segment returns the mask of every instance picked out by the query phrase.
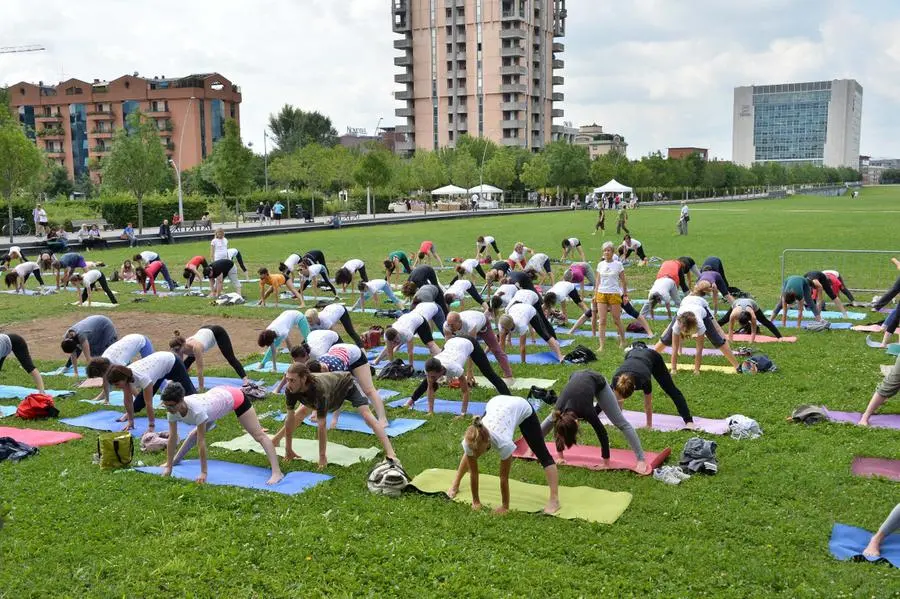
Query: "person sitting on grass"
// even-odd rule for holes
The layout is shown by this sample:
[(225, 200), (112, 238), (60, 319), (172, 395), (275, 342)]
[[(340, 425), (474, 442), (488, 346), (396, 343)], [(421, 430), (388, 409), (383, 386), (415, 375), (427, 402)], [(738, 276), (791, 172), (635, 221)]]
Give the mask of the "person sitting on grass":
[(547, 448), (541, 433), (541, 425), (533, 408), (524, 398), (506, 395), (498, 395), (487, 401), (484, 417), (475, 416), (462, 439), (463, 455), (453, 482), (446, 494), (452, 498), (458, 494), (462, 479), (468, 471), (470, 478), (473, 511), (481, 509), (479, 490), (479, 474), (478, 459), (493, 446), (498, 451), (500, 459), (500, 479), (501, 505), (493, 510), (497, 514), (508, 513), (510, 504), (509, 479), (513, 454), (516, 448), (514, 440), (515, 430), (517, 426), (527, 444), (542, 465), (549, 486), (550, 497), (543, 511), (548, 514), (556, 513), (560, 508), (558, 491), (559, 481), (558, 468)]
[(899, 354), (892, 368), (877, 387), (869, 403), (858, 424), (862, 426), (868, 426), (870, 419), (886, 400), (895, 396), (900, 390), (900, 356)]
[(123, 262), (120, 269), (120, 277), (121, 281), (128, 282), (136, 281), (136, 272), (131, 260), (126, 259)]
[[(272, 474), (265, 484), (274, 486), (284, 478), (274, 446), (262, 427), (250, 400), (240, 388), (227, 386), (214, 387), (205, 393), (193, 394), (186, 397), (186, 390), (177, 382), (166, 386), (161, 395), (161, 401), (167, 412), (169, 431), (167, 445), (166, 462), (162, 472), (162, 476), (171, 476), (173, 466), (177, 466), (195, 445), (199, 447), (200, 473), (195, 482), (202, 484), (208, 479), (206, 434), (210, 426), (229, 413), (233, 412), (241, 425), (262, 447), (269, 461)], [(177, 425), (179, 421), (196, 427), (190, 432), (176, 454), (176, 447), (179, 441)]]

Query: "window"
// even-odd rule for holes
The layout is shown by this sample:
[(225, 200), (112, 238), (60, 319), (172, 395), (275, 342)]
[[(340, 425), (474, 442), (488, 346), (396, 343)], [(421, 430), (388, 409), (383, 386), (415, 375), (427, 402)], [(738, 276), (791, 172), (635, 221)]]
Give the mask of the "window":
[(212, 141), (215, 143), (224, 136), (224, 126), (225, 122), (224, 109), (224, 101), (216, 99), (211, 101), (212, 119)]

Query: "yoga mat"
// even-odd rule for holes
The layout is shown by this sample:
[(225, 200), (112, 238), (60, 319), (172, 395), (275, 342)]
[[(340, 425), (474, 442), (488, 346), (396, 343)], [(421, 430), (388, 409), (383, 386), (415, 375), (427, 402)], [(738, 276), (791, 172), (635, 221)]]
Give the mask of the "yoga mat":
[[(121, 431), (127, 422), (117, 422), (117, 419), (124, 414), (118, 411), (102, 410), (71, 418), (60, 419), (61, 422), (70, 426), (112, 432)], [(140, 438), (148, 427), (147, 417), (141, 417), (135, 416), (135, 427), (131, 432), (132, 436)], [(180, 439), (184, 439), (194, 427), (180, 422), (177, 429)], [(156, 432), (166, 431), (170, 428), (165, 417), (157, 417), (156, 422)]]
[[(900, 414), (876, 414), (869, 418), (869, 427), (882, 428), (900, 429)], [(857, 424), (863, 413), (855, 412), (834, 411), (824, 408), (826, 416), (831, 421), (844, 423)]]
[[(38, 389), (12, 385), (0, 385), (0, 399), (25, 399), (29, 394), (38, 393)], [(53, 397), (63, 397), (74, 394), (74, 391), (64, 390), (45, 389), (44, 393)]]
[[(828, 320), (832, 319), (851, 320), (862, 320), (866, 318), (866, 314), (858, 312), (848, 312), (846, 317), (839, 311), (822, 310), (821, 315), (822, 318)], [(788, 318), (797, 318), (798, 314), (797, 310), (791, 308), (788, 312)], [(814, 318), (814, 314), (805, 309), (803, 314), (804, 318)]]
[[(610, 448), (609, 464), (605, 466), (602, 463), (601, 447), (597, 446), (577, 444), (564, 451), (565, 465), (596, 470), (635, 470), (637, 462), (634, 452), (630, 450)], [(671, 448), (665, 448), (661, 453), (645, 452), (645, 460), (652, 470), (662, 465), (671, 453)], [(516, 448), (512, 457), (533, 460), (537, 459), (528, 446), (524, 438), (516, 440)], [(559, 455), (556, 449), (555, 443), (545, 443), (551, 456), (558, 462)]]
[[(722, 356), (723, 354), (721, 350), (714, 348), (710, 348), (704, 347), (702, 351), (702, 356)], [(696, 356), (696, 347), (682, 346), (681, 351), (681, 355)], [(673, 351), (672, 347), (668, 346), (663, 348), (663, 353), (669, 354), (671, 355)]]
[(896, 460), (880, 458), (862, 457), (855, 457), (852, 463), (851, 470), (855, 476), (876, 476), (885, 478), (894, 481), (900, 481), (900, 460)]
[(900, 343), (892, 343), (887, 346), (886, 352), (890, 355), (895, 356), (900, 355)]
[[(507, 384), (511, 390), (523, 390), (528, 391), (533, 386), (546, 389), (551, 387), (556, 383), (556, 379), (531, 378), (523, 377), (515, 377), (511, 385), (507, 380)], [(478, 385), (492, 389), (492, 385), (488, 379), (480, 375), (474, 377)]]
[[(434, 413), (441, 413), (460, 414), (462, 406), (462, 402), (457, 400), (447, 400), (435, 398), (434, 403)], [(480, 402), (470, 401), (467, 406), (467, 414), (471, 416), (483, 416), (485, 412), (486, 402)], [(427, 412), (427, 398), (422, 397), (413, 404), (412, 409), (418, 412)], [(390, 402), (387, 407), (398, 408), (403, 408), (410, 398), (410, 396)]]
[[(337, 430), (357, 432), (365, 434), (374, 435), (374, 433), (365, 422), (361, 415), (351, 412), (341, 412), (338, 422)], [(427, 422), (426, 420), (399, 418), (394, 419), (390, 419), (386, 432), (390, 437), (396, 437), (415, 429), (421, 426)], [(308, 416), (303, 423), (312, 426), (318, 426)], [(327, 416), (330, 420), (331, 415)]]
[[(719, 365), (701, 364), (700, 368), (701, 372), (715, 372), (723, 374), (738, 374), (734, 367), (727, 365), (728, 366)], [(694, 366), (690, 363), (678, 363), (678, 373), (692, 373)]]
[[(229, 377), (205, 376), (204, 379), (206, 389), (219, 386), (243, 387), (243, 381), (241, 378)], [(195, 386), (199, 386), (199, 379), (195, 376), (190, 377), (192, 382)], [(251, 379), (251, 382), (262, 385), (265, 383), (262, 379), (255, 380)]]
[(0, 291), (0, 293), (10, 295), (38, 296), (41, 295), (39, 291), (29, 289), (25, 289), (23, 293), (13, 290), (4, 290)]
[[(645, 333), (640, 333), (628, 331), (625, 331), (625, 339), (647, 339), (652, 337)], [(573, 335), (581, 337), (592, 337), (592, 332), (589, 330), (580, 329), (573, 332)], [(607, 338), (617, 338), (618, 335), (617, 331), (613, 331), (607, 330), (606, 335)], [(561, 329), (557, 329), (558, 333)]]
[[(351, 448), (337, 443), (327, 442), (327, 449), (328, 463), (343, 466), (351, 466), (361, 462), (370, 461), (376, 458), (380, 450), (374, 447), (364, 448)], [(212, 443), (213, 447), (221, 448), (233, 451), (247, 451), (265, 455), (264, 451), (258, 442), (249, 433), (228, 441)], [(292, 450), (303, 460), (318, 464), (318, 441), (314, 439), (293, 439), (292, 444)], [(283, 444), (275, 448), (278, 455), (284, 457), (285, 450)]]
[[(254, 372), (267, 373), (273, 373), (271, 364), (267, 362), (265, 367), (262, 367), (260, 362), (255, 362), (244, 366), (245, 370)], [(282, 361), (277, 364), (277, 372), (282, 374), (286, 373), (291, 363)]]
[(900, 534), (891, 534), (886, 537), (881, 546), (881, 556), (877, 558), (868, 558), (862, 554), (874, 534), (864, 529), (838, 523), (834, 523), (829, 544), (829, 551), (838, 559), (843, 561), (859, 559), (869, 561), (876, 561), (885, 560), (895, 567), (900, 569)]
[[(242, 464), (208, 459), (207, 479), (205, 484), (217, 486), (231, 486), (279, 493), (285, 495), (296, 495), (334, 477), (318, 473), (302, 472), (291, 472), (286, 474), (284, 479), (275, 485), (265, 485), (271, 474), (270, 469)], [(184, 480), (194, 481), (200, 473), (200, 460), (185, 460), (173, 468), (171, 477)], [(140, 467), (134, 469), (139, 472), (158, 475), (162, 474), (162, 467)]]
[[(797, 336), (784, 336), (780, 338), (766, 335), (760, 335), (758, 334), (753, 342), (756, 343), (775, 343), (779, 342), (784, 343), (793, 343), (797, 341)], [(747, 334), (733, 334), (733, 341), (746, 342), (751, 342), (751, 335)]]
[(77, 306), (90, 309), (97, 308), (117, 308), (120, 304), (115, 304), (104, 302), (92, 301), (90, 307), (86, 301), (82, 304), (75, 302), (68, 304), (72, 306)]
[[(797, 326), (796, 320), (789, 320), (786, 324), (782, 324), (779, 318), (777, 322), (773, 321), (779, 329), (792, 328), (803, 328), (803, 325), (808, 324), (808, 322), (812, 321), (812, 318), (808, 318), (806, 322), (802, 323), (800, 327)], [(830, 322), (830, 330), (849, 330), (853, 327), (852, 323), (846, 322)]]
[[(102, 388), (103, 384), (103, 377), (96, 377), (92, 378), (84, 379), (76, 388)], [(74, 376), (74, 373), (71, 374)]]
[(0, 437), (10, 437), (17, 441), (36, 447), (61, 444), (73, 440), (82, 438), (82, 435), (76, 433), (24, 428), (0, 427)]
[[(156, 296), (159, 297), (178, 297), (186, 295), (187, 291), (157, 291)], [(132, 294), (139, 295), (153, 295), (150, 291), (146, 294), (139, 290), (134, 290), (136, 291), (132, 291)]]
[[(632, 494), (625, 492), (613, 492), (587, 487), (571, 487), (559, 486), (559, 494), (561, 509), (552, 515), (565, 519), (578, 519), (605, 524), (613, 524), (624, 512), (631, 502)], [(509, 482), (510, 496), (510, 510), (534, 513), (541, 513), (549, 497), (548, 486), (525, 483), (510, 478)], [(414, 478), (410, 485), (425, 493), (434, 494), (445, 494), (456, 475), (455, 470), (438, 469), (426, 469)], [(479, 477), (479, 493), (482, 505), (492, 509), (502, 504), (500, 495), (499, 477), (482, 474)], [(472, 505), (469, 477), (467, 473), (463, 478), (454, 501)]]
[[(51, 371), (45, 372), (41, 372), (41, 376), (65, 376), (74, 377), (74, 370), (70, 367), (61, 366)], [(79, 373), (84, 376), (85, 370), (85, 366), (81, 365), (79, 368)]]
[[(540, 352), (538, 353), (526, 354), (526, 363), (539, 365), (554, 364), (560, 364), (555, 355), (551, 352)], [(521, 357), (518, 352), (514, 353), (510, 352), (507, 356), (510, 364), (522, 364)], [(416, 370), (424, 371), (425, 360), (415, 360), (413, 365)], [(373, 362), (375, 356), (369, 358), (372, 365), (377, 369), (387, 364), (387, 361), (377, 363)], [(405, 351), (401, 353), (395, 352), (395, 358), (400, 357), (406, 362), (409, 354)], [(487, 355), (489, 362), (493, 363), (497, 363), (496, 357), (489, 353)], [(561, 364), (570, 364), (564, 362)]]
[(855, 331), (872, 333), (883, 332), (883, 325), (871, 324), (869, 325), (856, 325), (851, 327), (851, 330)]
[(0, 418), (8, 417), (16, 414), (17, 410), (17, 406), (0, 406)]
[[(667, 432), (687, 430), (681, 417), (673, 415), (654, 413), (652, 417), (652, 430)], [(719, 435), (726, 434), (729, 430), (726, 419), (711, 419), (694, 416), (693, 420), (696, 430)], [(646, 428), (646, 415), (642, 412), (627, 410), (621, 410), (628, 422), (635, 428)], [(601, 414), (600, 420), (607, 426), (613, 425), (605, 414)]]
[(873, 340), (870, 335), (866, 335), (866, 345), (871, 348), (887, 349), (888, 345), (882, 346), (880, 341)]

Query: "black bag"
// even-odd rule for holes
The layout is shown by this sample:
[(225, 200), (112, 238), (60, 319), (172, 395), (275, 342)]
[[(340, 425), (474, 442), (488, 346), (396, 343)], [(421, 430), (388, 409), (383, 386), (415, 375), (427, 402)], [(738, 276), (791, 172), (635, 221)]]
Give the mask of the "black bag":
[(564, 356), (564, 361), (565, 361), (575, 364), (583, 364), (589, 362), (596, 361), (597, 357), (593, 351), (582, 345), (578, 345), (574, 349)]
[(396, 319), (401, 317), (404, 313), (399, 309), (377, 309), (374, 314), (375, 317), (382, 318), (389, 318)]
[(378, 379), (400, 380), (412, 377), (415, 374), (414, 366), (405, 364), (402, 359), (396, 359), (391, 362), (382, 368), (378, 375)]
[(242, 390), (245, 396), (249, 398), (252, 401), (263, 399), (266, 397), (267, 392), (266, 388), (252, 381), (242, 386)]
[(557, 396), (554, 390), (550, 389), (545, 389), (532, 385), (526, 399), (530, 399), (535, 398), (549, 405), (555, 405), (557, 400)]

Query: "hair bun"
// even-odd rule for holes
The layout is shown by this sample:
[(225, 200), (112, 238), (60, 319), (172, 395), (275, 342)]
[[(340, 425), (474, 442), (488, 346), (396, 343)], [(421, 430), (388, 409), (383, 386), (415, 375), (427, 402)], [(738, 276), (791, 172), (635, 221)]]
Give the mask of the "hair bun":
[(472, 421), (472, 425), (476, 427), (482, 427), (482, 417), (477, 415), (473, 417)]

